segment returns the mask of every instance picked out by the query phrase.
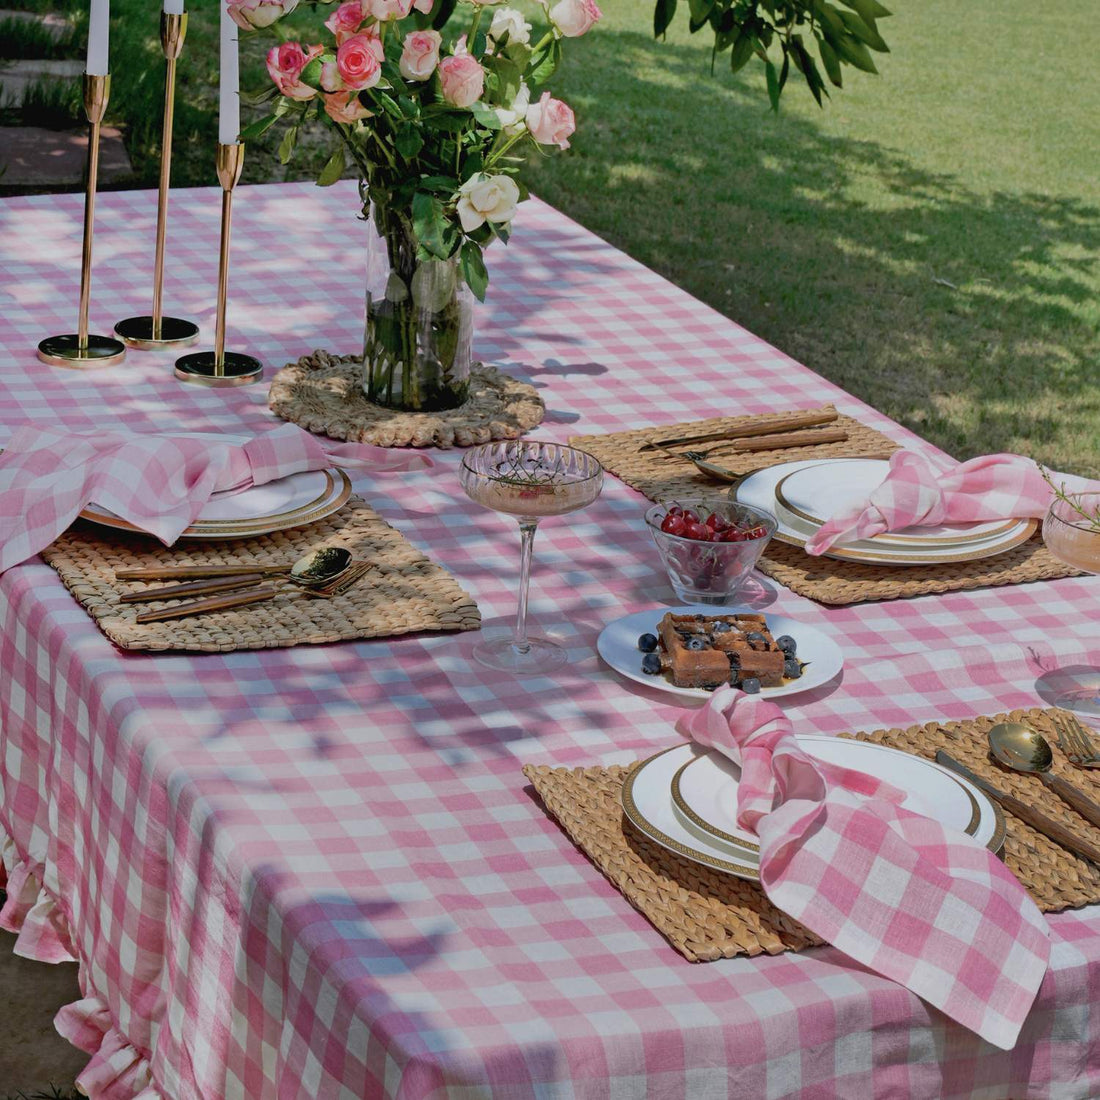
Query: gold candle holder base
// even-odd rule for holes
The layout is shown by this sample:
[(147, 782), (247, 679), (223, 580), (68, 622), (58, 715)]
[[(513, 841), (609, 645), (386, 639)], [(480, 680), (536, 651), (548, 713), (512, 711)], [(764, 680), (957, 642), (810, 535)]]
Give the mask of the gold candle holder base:
[(182, 52), (188, 24), (188, 14), (162, 13), (160, 31), (162, 48), (166, 64), (162, 141), (154, 270), (152, 315), (131, 317), (117, 323), (113, 330), (129, 347), (145, 350), (155, 350), (185, 347), (197, 342), (199, 327), (191, 321), (173, 317), (164, 317), (162, 311), (162, 296), (165, 259), (165, 241), (171, 165), (176, 63)]
[(154, 317), (149, 315), (128, 318), (117, 323), (114, 327), (115, 334), (129, 347), (144, 350), (158, 350), (190, 346), (199, 339), (199, 326), (193, 322), (179, 318), (165, 316), (160, 318), (160, 337), (155, 336), (156, 328)]
[(252, 384), (261, 381), (263, 374), (263, 363), (252, 356), (243, 353), (225, 352), (220, 370), (215, 352), (205, 351), (184, 356), (176, 361), (174, 373), (177, 380), (213, 387), (234, 387)]
[(40, 342), (37, 349), (38, 359), (50, 365), (79, 369), (86, 369), (107, 366), (121, 361), (125, 355), (125, 345), (112, 337), (88, 333), (95, 206), (99, 155), (100, 129), (109, 99), (110, 76), (85, 73), (83, 79), (83, 102), (89, 126), (88, 161), (84, 216), (78, 333), (48, 337)]
[(222, 198), (219, 273), (214, 351), (193, 353), (176, 360), (175, 377), (181, 381), (215, 387), (239, 386), (259, 382), (263, 375), (263, 365), (261, 361), (247, 354), (225, 351), (225, 342), (231, 223), (232, 195), (243, 168), (244, 145), (240, 143), (226, 144), (219, 143), (216, 163), (218, 179), (222, 188)]
[(123, 361), (126, 349), (122, 342), (111, 337), (91, 334), (82, 342), (80, 336), (74, 333), (46, 338), (38, 344), (37, 353), (38, 359), (49, 365), (75, 369), (87, 369), (107, 366)]

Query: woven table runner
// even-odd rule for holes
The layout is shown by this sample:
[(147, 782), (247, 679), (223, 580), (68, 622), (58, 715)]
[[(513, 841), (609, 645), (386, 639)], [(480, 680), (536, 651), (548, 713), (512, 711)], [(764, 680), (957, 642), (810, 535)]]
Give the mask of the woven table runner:
[[(353, 496), (337, 513), (316, 524), (249, 539), (217, 540), (182, 540), (169, 549), (151, 537), (111, 531), (80, 521), (41, 554), (105, 634), (122, 649), (212, 652), (283, 647), (429, 631), (461, 631), (479, 628), (480, 616), (476, 603), (443, 568), (422, 553), (360, 498)], [(114, 570), (185, 565), (241, 565), (243, 569), (290, 563), (321, 545), (346, 547), (356, 559), (368, 559), (373, 567), (345, 594), (329, 599), (314, 598), (284, 580), (275, 580), (281, 592), (271, 600), (237, 608), (147, 624), (134, 622), (139, 611), (172, 605), (165, 603), (120, 604), (119, 594), (165, 583), (116, 582)]]
[[(844, 605), (1062, 578), (1082, 574), (1057, 560), (1045, 547), (1038, 533), (1030, 541), (995, 557), (976, 561), (919, 566), (882, 566), (806, 555), (801, 549), (773, 539), (757, 564), (759, 571), (800, 595), (828, 605)], [(708, 419), (597, 436), (573, 436), (570, 443), (595, 455), (609, 471), (653, 501), (669, 500), (684, 496), (712, 496), (725, 501), (730, 487), (705, 476), (685, 457), (662, 450), (640, 451), (644, 444), (661, 438), (710, 433), (753, 423), (759, 415)], [(828, 428), (843, 428), (850, 436), (846, 442), (750, 453), (721, 450), (709, 459), (739, 475), (790, 461), (844, 457), (887, 457), (900, 447), (880, 432), (842, 414)], [(791, 416), (832, 409), (828, 406), (811, 410), (796, 410)], [(718, 443), (703, 443), (703, 451)]]
[[(822, 941), (771, 904), (757, 884), (694, 863), (662, 847), (636, 831), (622, 813), (621, 784), (635, 765), (568, 769), (526, 765), (523, 771), (546, 807), (574, 843), (688, 961), (708, 961), (740, 955), (774, 954), (819, 945)], [(935, 723), (856, 734), (856, 738), (897, 748), (931, 759), (941, 748), (1001, 790), (1025, 800), (1093, 844), (1100, 844), (1100, 830), (1086, 821), (1045, 787), (1038, 776), (1009, 772), (989, 759), (986, 738), (989, 728), (1001, 721), (1027, 721), (1056, 745), (1050, 710), (1037, 709), (939, 724)], [(1100, 902), (1100, 870), (1005, 812), (1006, 838), (1002, 854), (1006, 863), (1045, 913)], [(1100, 770), (1073, 768), (1056, 748), (1053, 772), (1100, 799)]]
[(430, 412), (409, 412), (385, 408), (368, 401), (362, 389), (362, 368), (360, 356), (334, 356), (320, 349), (282, 368), (271, 382), (268, 405), (279, 416), (316, 434), (386, 447), (435, 447), (468, 446), (497, 440), (514, 439), (543, 421), (545, 406), (535, 387), (510, 376), (491, 364), (472, 365), (468, 400), (455, 409)]

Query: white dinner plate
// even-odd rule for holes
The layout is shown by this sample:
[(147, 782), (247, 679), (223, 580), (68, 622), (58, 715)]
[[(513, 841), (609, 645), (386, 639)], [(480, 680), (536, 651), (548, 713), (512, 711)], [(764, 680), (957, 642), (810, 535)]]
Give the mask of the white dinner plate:
[[(758, 880), (759, 853), (755, 840), (735, 822), (738, 768), (719, 754), (689, 742), (654, 755), (637, 767), (624, 782), (622, 798), (625, 815), (641, 833), (664, 847), (698, 863), (748, 879)], [(967, 832), (995, 853), (1003, 845), (1005, 831), (1004, 817), (998, 807), (964, 779), (926, 760), (881, 745), (819, 735), (797, 735), (798, 743), (812, 756), (880, 776), (907, 792), (904, 806)], [(679, 774), (681, 792), (687, 779), (692, 785), (692, 793), (703, 812), (719, 818), (720, 824), (703, 827), (674, 803), (673, 784)], [(716, 827), (731, 839), (725, 839), (714, 832)]]
[[(864, 501), (881, 485), (889, 470), (889, 462), (875, 459), (849, 459), (820, 462), (789, 473), (777, 483), (775, 494), (778, 502), (801, 519), (819, 527), (832, 516)], [(898, 544), (902, 546), (965, 545), (977, 543), (1006, 532), (1019, 522), (1011, 518), (978, 523), (916, 526), (876, 535), (870, 541), (883, 545)]]
[[(905, 566), (959, 562), (993, 557), (1027, 541), (1038, 527), (1036, 520), (1015, 520), (1009, 529), (964, 546), (942, 545), (888, 545), (879, 537), (833, 546), (824, 556), (875, 564)], [(782, 506), (776, 496), (776, 487), (789, 475), (820, 464), (821, 460), (803, 460), (798, 462), (784, 463), (758, 471), (746, 478), (736, 488), (736, 500), (769, 511), (776, 517), (779, 527), (774, 537), (778, 540), (802, 548), (818, 527), (799, 518)], [(830, 464), (845, 465), (868, 462), (862, 459), (832, 459)]]
[[(657, 633), (657, 626), (665, 613), (719, 615), (755, 613), (749, 608), (725, 608), (708, 605), (689, 605), (669, 608), (659, 608), (633, 613), (609, 623), (601, 632), (597, 640), (597, 649), (604, 661), (622, 675), (639, 683), (675, 694), (704, 699), (713, 693), (704, 689), (679, 687), (671, 683), (663, 674), (649, 675), (641, 671), (642, 652), (637, 648), (637, 641), (642, 633)], [(808, 690), (830, 681), (842, 668), (843, 656), (837, 643), (822, 631), (784, 616), (765, 614), (766, 623), (774, 638), (787, 634), (796, 640), (798, 659), (807, 663), (802, 677), (779, 686), (761, 689), (760, 696), (772, 699)]]
[[(347, 501), (351, 491), (351, 481), (341, 469), (333, 468), (327, 470), (302, 472), (236, 493), (229, 492), (215, 493), (204, 506), (194, 523), (182, 533), (181, 538), (194, 539), (240, 538), (286, 530), (318, 521), (334, 513)], [(95, 504), (89, 504), (80, 517), (114, 529), (134, 531), (135, 527), (109, 510)], [(248, 441), (244, 436), (209, 435), (205, 433), (180, 433), (193, 438), (209, 438), (213, 441), (238, 444)]]

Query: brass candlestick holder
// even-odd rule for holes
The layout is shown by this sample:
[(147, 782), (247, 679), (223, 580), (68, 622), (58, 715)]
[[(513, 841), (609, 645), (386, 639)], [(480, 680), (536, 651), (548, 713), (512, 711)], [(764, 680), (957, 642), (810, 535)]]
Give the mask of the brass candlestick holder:
[(226, 304), (228, 283), (232, 195), (243, 169), (244, 144), (219, 144), (217, 155), (217, 175), (222, 188), (221, 233), (215, 346), (214, 352), (196, 352), (182, 357), (175, 362), (175, 375), (179, 380), (210, 386), (239, 386), (261, 381), (264, 367), (259, 359), (243, 353), (225, 351)]
[(99, 154), (100, 128), (109, 99), (110, 75), (83, 75), (83, 100), (89, 127), (88, 163), (84, 218), (78, 332), (46, 338), (39, 343), (37, 350), (38, 358), (49, 365), (81, 369), (110, 365), (119, 362), (125, 357), (125, 346), (116, 338), (88, 333), (94, 216)]
[(154, 272), (152, 314), (132, 317), (118, 322), (114, 328), (115, 333), (130, 347), (150, 350), (187, 346), (198, 340), (199, 328), (193, 321), (162, 315), (162, 299), (168, 195), (170, 182), (176, 63), (183, 49), (187, 27), (188, 14), (161, 13), (161, 41), (166, 63), (165, 91)]

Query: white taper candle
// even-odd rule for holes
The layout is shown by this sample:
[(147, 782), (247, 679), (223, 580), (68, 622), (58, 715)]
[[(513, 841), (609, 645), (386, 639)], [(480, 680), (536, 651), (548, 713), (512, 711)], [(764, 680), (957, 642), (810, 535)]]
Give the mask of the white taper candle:
[(240, 130), (239, 80), (238, 28), (229, 15), (225, 0), (219, 0), (221, 10), (220, 33), (219, 140), (220, 144), (235, 144)]
[(173, 15), (182, 15), (184, 12), (184, 0), (163, 0), (163, 13)]
[(89, 16), (86, 72), (90, 75), (106, 76), (109, 72), (108, 52), (109, 30), (109, 0), (91, 0)]

